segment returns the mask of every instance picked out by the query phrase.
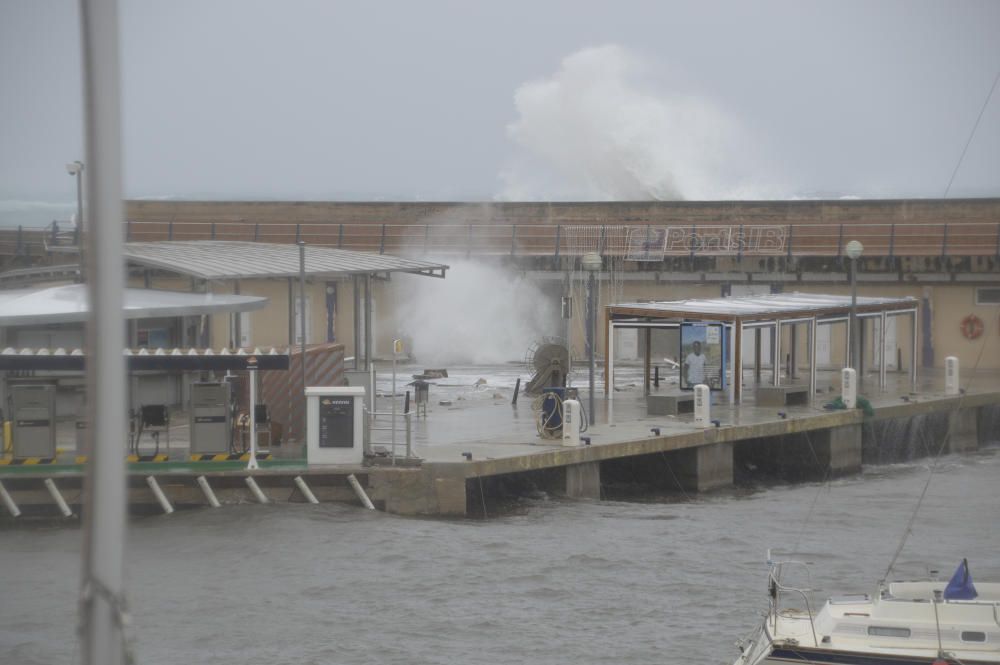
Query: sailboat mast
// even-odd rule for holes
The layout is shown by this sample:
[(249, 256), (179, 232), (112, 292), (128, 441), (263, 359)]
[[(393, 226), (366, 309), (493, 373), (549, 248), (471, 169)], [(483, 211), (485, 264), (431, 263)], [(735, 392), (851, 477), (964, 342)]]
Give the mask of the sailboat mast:
[(123, 213), (122, 192), (118, 0), (80, 0), (80, 13), (83, 59), (84, 121), (87, 174), (87, 221), (85, 278), (88, 284), (89, 314), (87, 329), (87, 395), (89, 423), (87, 430), (89, 453), (85, 476), (83, 562), (80, 598), (82, 658), (84, 665), (121, 665), (126, 659), (123, 634), (124, 598), (123, 573), (126, 523), (126, 467), (122, 435), (126, 431), (123, 303), (124, 271), (122, 248)]

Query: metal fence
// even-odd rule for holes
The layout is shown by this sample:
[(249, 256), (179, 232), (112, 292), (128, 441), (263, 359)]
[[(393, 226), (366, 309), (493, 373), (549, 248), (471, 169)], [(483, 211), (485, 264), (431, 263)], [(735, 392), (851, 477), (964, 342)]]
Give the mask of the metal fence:
[[(575, 256), (592, 247), (604, 255), (639, 261), (657, 261), (670, 256), (842, 256), (847, 241), (858, 240), (865, 244), (865, 256), (896, 257), (1000, 256), (1000, 222), (894, 223), (872, 223), (856, 222), (841, 224), (806, 223), (753, 225), (749, 224), (636, 225), (584, 224), (564, 225), (541, 223), (515, 224), (484, 224), (296, 223), (132, 221), (126, 223), (126, 238), (131, 241), (231, 240), (279, 243), (304, 242), (313, 245), (398, 255), (474, 256)], [(39, 257), (57, 246), (77, 243), (77, 235), (47, 228), (0, 229), (0, 257)]]

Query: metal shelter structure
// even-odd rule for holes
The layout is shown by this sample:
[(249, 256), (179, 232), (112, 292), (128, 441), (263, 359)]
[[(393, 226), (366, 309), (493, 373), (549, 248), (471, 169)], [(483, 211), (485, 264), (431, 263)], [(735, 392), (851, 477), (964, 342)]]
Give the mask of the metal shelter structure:
[[(87, 286), (83, 284), (71, 284), (48, 287), (0, 290), (0, 327), (86, 322), (89, 311)], [(124, 319), (136, 319), (162, 317), (177, 317), (257, 310), (266, 306), (268, 299), (263, 297), (222, 294), (207, 294), (148, 289), (125, 288), (122, 314)]]
[[(14, 349), (8, 346), (8, 329), (23, 326), (44, 326), (85, 323), (90, 313), (90, 295), (86, 284), (69, 284), (55, 286), (0, 290), (0, 370), (0, 408), (6, 407), (7, 385), (7, 372), (29, 370), (57, 371), (61, 370), (80, 371), (84, 369), (84, 350)], [(227, 294), (191, 293), (150, 289), (124, 288), (121, 316), (126, 321), (150, 318), (199, 316), (257, 310), (265, 307), (269, 300), (264, 297)], [(154, 350), (128, 357), (126, 364), (129, 371), (159, 370), (164, 371), (242, 369), (247, 355), (202, 356), (190, 354), (187, 348), (182, 356), (179, 349)], [(268, 356), (268, 368), (277, 362), (281, 369), (288, 369), (288, 353), (283, 351), (280, 361)]]
[[(848, 322), (852, 309), (850, 296), (792, 293), (777, 294), (658, 302), (639, 302), (610, 305), (605, 308), (605, 392), (610, 400), (614, 391), (614, 336), (617, 329), (637, 328), (645, 330), (647, 335), (645, 358), (646, 374), (648, 380), (650, 357), (649, 335), (652, 329), (679, 328), (682, 323), (708, 323), (723, 324), (726, 336), (728, 366), (722, 369), (731, 372), (732, 380), (728, 382), (729, 403), (737, 403), (741, 400), (743, 377), (742, 343), (744, 331), (755, 330), (759, 351), (759, 330), (770, 329), (772, 350), (774, 361), (771, 381), (774, 386), (781, 386), (781, 330), (786, 325), (806, 324), (809, 365), (809, 395), (815, 395), (817, 386), (817, 326)], [(911, 351), (910, 374), (911, 384), (915, 390), (917, 377), (917, 332), (918, 300), (911, 298), (888, 298), (858, 297), (855, 311), (860, 320), (877, 320), (880, 324), (879, 389), (886, 389), (886, 325), (888, 317), (906, 315), (911, 317)], [(846, 326), (845, 346), (851, 348), (850, 326)], [(760, 372), (759, 352), (754, 371)]]
[[(233, 282), (234, 289), (238, 294), (240, 279), (286, 279), (288, 284), (288, 314), (289, 346), (295, 343), (295, 308), (294, 285), (298, 280), (299, 298), (303, 297), (305, 281), (310, 278), (325, 279), (349, 278), (353, 281), (354, 315), (355, 369), (368, 369), (371, 360), (372, 336), (372, 284), (374, 279), (389, 279), (392, 273), (405, 273), (443, 278), (449, 266), (430, 262), (407, 259), (393, 256), (315, 246), (307, 248), (301, 241), (298, 245), (235, 241), (168, 241), (125, 243), (123, 252), (128, 265), (148, 269), (165, 271), (190, 277), (194, 280)], [(363, 362), (361, 356), (360, 349), (364, 350)]]

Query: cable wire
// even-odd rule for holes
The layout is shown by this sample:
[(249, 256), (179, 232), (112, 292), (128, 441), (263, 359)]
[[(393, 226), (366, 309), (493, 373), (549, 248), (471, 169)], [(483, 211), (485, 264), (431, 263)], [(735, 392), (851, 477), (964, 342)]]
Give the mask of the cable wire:
[[(939, 446), (930, 468), (927, 479), (918, 498), (917, 502), (904, 530), (899, 544), (885, 572), (880, 581), (880, 586), (887, 580), (912, 531), (914, 523), (938, 466), (941, 457), (945, 448), (951, 440), (952, 431), (950, 426)], [(959, 412), (968, 390), (971, 386), (974, 376), (970, 376), (966, 383), (966, 387), (960, 398), (955, 411)], [(983, 343), (980, 348), (977, 358), (972, 370), (973, 375), (977, 369), (986, 346), (986, 338), (984, 337)]]
[(1000, 79), (1000, 71), (998, 71), (992, 85), (966, 142), (964, 147), (946, 188), (943, 198), (947, 198), (954, 180), (958, 172), (973, 138), (976, 132), (980, 122)]

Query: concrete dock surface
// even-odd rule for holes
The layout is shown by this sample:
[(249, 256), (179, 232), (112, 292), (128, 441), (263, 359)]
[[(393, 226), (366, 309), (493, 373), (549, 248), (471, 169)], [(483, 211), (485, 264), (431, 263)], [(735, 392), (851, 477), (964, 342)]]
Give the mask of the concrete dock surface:
[[(840, 395), (838, 371), (820, 371), (817, 393), (808, 405), (776, 407), (755, 404), (752, 372), (747, 372), (743, 404), (730, 406), (727, 393), (714, 393), (710, 416), (719, 426), (697, 427), (692, 414), (648, 415), (640, 366), (620, 366), (615, 370), (618, 389), (609, 401), (599, 391), (595, 398), (595, 422), (583, 434), (590, 444), (570, 448), (538, 435), (533, 396), (522, 395), (512, 404), (516, 378), (526, 378), (523, 365), (508, 365), (449, 368), (449, 378), (431, 381), (427, 416), (411, 416), (412, 451), (421, 463), (346, 468), (308, 465), (299, 444), (274, 446), (259, 470), (250, 472), (243, 461), (189, 462), (186, 415), (173, 415), (169, 450), (162, 436), (160, 451), (170, 455), (169, 463), (131, 463), (131, 502), (155, 507), (153, 493), (140, 482), (146, 476), (160, 477), (169, 497), (181, 505), (205, 505), (205, 497), (196, 484), (198, 475), (219, 488), (222, 502), (256, 500), (243, 481), (252, 475), (274, 500), (303, 501), (293, 478), (303, 477), (321, 500), (357, 502), (356, 495), (346, 488), (346, 476), (355, 473), (378, 506), (393, 513), (461, 516), (477, 509), (485, 491), (481, 479), (525, 477), (544, 490), (581, 498), (602, 499), (602, 488), (616, 478), (648, 475), (655, 482), (665, 479), (684, 492), (699, 492), (732, 485), (735, 469), (773, 466), (774, 459), (782, 460), (780, 466), (822, 475), (851, 473), (861, 468), (864, 441), (881, 435), (874, 424), (936, 414), (944, 429), (938, 428), (941, 441), (925, 444), (927, 454), (935, 452), (949, 433), (948, 452), (974, 449), (978, 442), (1000, 438), (1000, 433), (986, 431), (982, 411), (1000, 404), (1000, 372), (967, 372), (963, 377), (964, 395), (946, 396), (941, 372), (922, 372), (914, 392), (907, 373), (889, 373), (886, 391), (879, 391), (876, 375), (867, 376), (858, 393), (868, 399), (875, 414), (867, 417), (863, 411), (823, 408)], [(37, 484), (52, 477), (77, 497), (82, 466), (76, 465), (72, 423), (61, 423), (59, 464), (46, 467), (0, 466), (0, 477), (18, 503), (52, 504), (47, 492)], [(392, 392), (391, 376), (379, 366), (377, 411), (389, 412)], [(412, 365), (397, 368), (395, 399), (400, 414), (410, 375), (419, 371)], [(679, 394), (675, 374), (666, 373), (652, 395)], [(580, 402), (588, 406), (585, 369), (577, 365), (570, 384), (580, 388)], [(139, 452), (153, 453), (148, 438)], [(783, 379), (782, 384), (798, 384), (803, 381)]]

